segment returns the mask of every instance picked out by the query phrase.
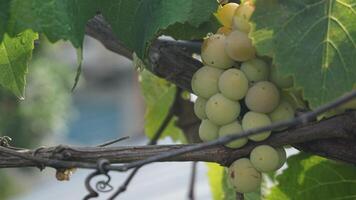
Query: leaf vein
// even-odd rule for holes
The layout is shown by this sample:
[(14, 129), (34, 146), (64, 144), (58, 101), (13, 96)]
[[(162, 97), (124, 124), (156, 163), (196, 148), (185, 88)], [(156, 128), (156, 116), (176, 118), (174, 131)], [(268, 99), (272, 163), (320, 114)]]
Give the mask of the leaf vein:
[(12, 72), (10, 73), (14, 81), (19, 94), (22, 95), (21, 92), (20, 86), (19, 85), (16, 79), (16, 76), (14, 70), (13, 72), (13, 67), (15, 66), (13, 66), (9, 56), (10, 56), (7, 49), (6, 44), (4, 41), (3, 44), (6, 56), (5, 56), (8, 61), (10, 71)]
[(335, 1), (339, 3), (339, 4), (344, 6), (348, 8), (355, 14), (356, 14), (356, 12), (353, 8), (352, 5), (346, 3), (339, 0), (337, 0)]
[(352, 44), (355, 49), (356, 47), (356, 46), (355, 42), (352, 38), (350, 34), (343, 24), (335, 17), (331, 16), (330, 19), (334, 21), (343, 31)]
[(322, 0), (313, 4), (307, 5), (302, 9), (299, 11), (295, 13), (287, 20), (286, 21), (281, 27), (283, 27), (276, 33), (278, 34), (287, 26), (292, 22), (295, 18), (296, 17), (303, 13), (307, 10), (314, 7), (319, 5), (320, 4), (325, 2), (327, 0)]

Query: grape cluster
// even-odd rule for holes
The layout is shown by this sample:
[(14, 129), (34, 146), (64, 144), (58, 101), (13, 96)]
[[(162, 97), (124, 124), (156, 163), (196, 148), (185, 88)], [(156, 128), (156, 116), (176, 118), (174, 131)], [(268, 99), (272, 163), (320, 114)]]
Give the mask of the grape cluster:
[[(231, 134), (238, 134), (245, 130), (266, 126), (278, 121), (294, 118), (294, 108), (288, 100), (282, 96), (281, 90), (292, 87), (293, 83), (291, 77), (282, 77), (276, 73), (276, 68), (256, 55), (256, 51), (248, 34), (251, 28), (249, 20), (254, 10), (253, 2), (246, 0), (240, 5), (233, 3), (229, 3), (219, 8), (215, 15), (223, 26), (214, 34), (210, 35), (204, 40), (201, 51), (201, 57), (204, 64), (193, 76), (191, 84), (193, 92), (198, 96), (194, 106), (195, 115), (202, 120), (199, 129), (199, 135), (202, 141), (210, 141)], [(276, 148), (266, 145), (259, 145), (252, 150), (249, 158), (243, 158), (235, 161), (229, 168), (229, 180), (236, 190), (243, 193), (257, 190), (261, 182), (261, 173), (274, 171), (278, 169), (286, 162), (286, 151), (282, 148)], [(271, 131), (266, 131), (256, 135), (236, 140), (225, 145), (229, 148), (241, 148), (250, 140), (256, 142), (262, 141), (270, 137)]]

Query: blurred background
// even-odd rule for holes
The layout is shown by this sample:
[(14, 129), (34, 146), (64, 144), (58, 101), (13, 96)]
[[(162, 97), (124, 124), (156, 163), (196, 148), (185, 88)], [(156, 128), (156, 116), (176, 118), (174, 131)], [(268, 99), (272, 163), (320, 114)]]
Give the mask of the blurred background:
[[(49, 146), (61, 144), (66, 144), (82, 146), (92, 146), (125, 136), (130, 136), (130, 139), (123, 141), (117, 145), (143, 145), (148, 142), (143, 133), (145, 106), (138, 81), (138, 74), (131, 61), (109, 51), (94, 39), (87, 37), (85, 41), (83, 67), (81, 79), (74, 93), (70, 92), (75, 77), (77, 62), (75, 49), (68, 43), (62, 42), (50, 44), (43, 37), (35, 50), (27, 78), (25, 101), (21, 101), (6, 91), (0, 89), (0, 136), (8, 135), (13, 139), (12, 146), (32, 148), (44, 145)], [(86, 194), (84, 183), (85, 177), (92, 171), (88, 170), (77, 170), (69, 181), (60, 182), (56, 180), (54, 170), (48, 168), (41, 172), (37, 169), (0, 169), (0, 200), (37, 200), (82, 199)], [(126, 192), (118, 199), (187, 199), (191, 167), (191, 163), (158, 163), (146, 166), (139, 172)], [(211, 199), (210, 191), (206, 175), (207, 170), (205, 164), (198, 163), (196, 194), (197, 199)], [(112, 185), (117, 188), (125, 179), (128, 173), (112, 173), (113, 179)], [(160, 143), (168, 144), (173, 142), (169, 139), (163, 139)], [(103, 195), (101, 199), (107, 199)]]

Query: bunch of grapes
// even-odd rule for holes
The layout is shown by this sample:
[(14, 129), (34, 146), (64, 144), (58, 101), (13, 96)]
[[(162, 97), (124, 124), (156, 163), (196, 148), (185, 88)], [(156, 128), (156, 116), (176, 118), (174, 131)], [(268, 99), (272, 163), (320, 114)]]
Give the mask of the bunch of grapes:
[[(210, 141), (231, 134), (238, 134), (245, 130), (266, 126), (278, 121), (294, 118), (294, 108), (288, 100), (282, 96), (282, 90), (293, 86), (293, 80), (289, 77), (282, 77), (276, 73), (276, 68), (256, 55), (256, 51), (248, 34), (251, 28), (249, 20), (254, 10), (253, 1), (245, 1), (240, 5), (233, 3), (229, 3), (219, 8), (216, 15), (223, 26), (214, 34), (210, 35), (204, 40), (201, 51), (201, 58), (205, 65), (194, 74), (191, 82), (193, 91), (198, 97), (195, 103), (194, 109), (196, 116), (202, 120), (199, 129), (199, 135), (202, 141)], [(249, 158), (243, 158), (235, 161), (229, 168), (229, 180), (236, 190), (241, 193), (257, 191), (261, 182), (261, 173), (274, 171), (278, 169), (286, 162), (286, 151), (282, 148), (275, 148), (268, 145), (260, 145), (252, 150)], [(225, 145), (229, 148), (240, 148), (250, 141), (259, 142), (267, 139), (272, 131), (266, 131), (249, 137), (236, 140)]]

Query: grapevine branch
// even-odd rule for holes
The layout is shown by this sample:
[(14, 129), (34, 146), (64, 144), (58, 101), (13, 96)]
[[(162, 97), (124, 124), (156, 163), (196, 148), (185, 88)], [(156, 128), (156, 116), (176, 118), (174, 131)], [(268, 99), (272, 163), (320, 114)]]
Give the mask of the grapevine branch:
[[(128, 147), (70, 147), (64, 146), (44, 148), (38, 151), (24, 150), (16, 150), (5, 147), (0, 147), (0, 168), (11, 167), (36, 167), (40, 164), (44, 166), (59, 168), (86, 168), (97, 169), (96, 161), (101, 158), (107, 158), (111, 163), (128, 163), (121, 165), (108, 165), (107, 170), (127, 171), (129, 169), (141, 166), (156, 161), (200, 161), (215, 162), (225, 166), (237, 159), (248, 155), (251, 150), (257, 145), (264, 144), (268, 144), (276, 147), (291, 144), (303, 145), (315, 141), (324, 141), (324, 143), (329, 139), (333, 140), (338, 139), (343, 141), (340, 145), (327, 150), (334, 155), (343, 154), (339, 157), (331, 157), (347, 162), (356, 164), (356, 111), (348, 112), (319, 122), (307, 123), (321, 113), (337, 106), (356, 96), (356, 91), (351, 93), (313, 111), (303, 114), (296, 118), (261, 128), (249, 130), (237, 135), (226, 136), (212, 142), (186, 145), (156, 145)], [(294, 127), (282, 132), (272, 134), (267, 140), (256, 143), (251, 142), (243, 148), (235, 150), (227, 148), (221, 145), (236, 139), (260, 132), (287, 126), (295, 126), (299, 124), (303, 124), (302, 126)], [(346, 150), (341, 149), (347, 146)]]

